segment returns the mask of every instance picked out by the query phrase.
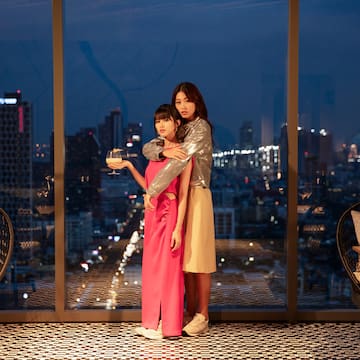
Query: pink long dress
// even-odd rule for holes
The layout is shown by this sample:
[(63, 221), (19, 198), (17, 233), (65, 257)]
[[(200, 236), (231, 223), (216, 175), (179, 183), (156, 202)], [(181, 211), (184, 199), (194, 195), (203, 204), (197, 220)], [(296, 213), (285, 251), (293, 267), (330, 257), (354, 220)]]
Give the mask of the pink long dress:
[[(172, 233), (176, 224), (178, 208), (178, 199), (179, 177), (176, 177), (169, 185), (166, 190), (156, 198), (152, 200), (156, 210), (150, 211), (145, 211), (144, 244), (142, 264), (142, 327), (148, 328), (157, 329), (160, 317), (162, 321), (162, 331), (164, 336), (180, 336), (182, 332), (182, 326), (184, 302), (184, 278), (182, 269), (183, 255), (183, 241), (181, 247), (175, 251), (171, 251), (170, 245)], [(146, 186), (150, 184), (152, 180), (160, 169), (165, 166), (167, 160), (162, 161), (150, 161), (145, 172)], [(171, 193), (175, 195), (175, 199), (170, 199), (166, 193)]]

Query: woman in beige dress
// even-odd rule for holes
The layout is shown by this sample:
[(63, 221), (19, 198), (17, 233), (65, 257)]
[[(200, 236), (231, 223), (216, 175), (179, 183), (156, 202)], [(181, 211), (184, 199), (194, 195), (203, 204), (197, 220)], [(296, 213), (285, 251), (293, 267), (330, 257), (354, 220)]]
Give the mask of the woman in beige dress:
[(144, 145), (143, 152), (144, 156), (151, 160), (160, 160), (166, 158), (170, 159), (149, 185), (144, 199), (145, 207), (151, 209), (150, 199), (162, 192), (173, 178), (177, 176), (184, 168), (190, 159), (193, 159), (193, 168), (191, 177), (187, 212), (185, 224), (185, 245), (183, 267), (185, 275), (186, 306), (185, 323), (188, 317), (192, 320), (182, 329), (187, 335), (194, 336), (207, 332), (209, 319), (208, 309), (211, 287), (211, 273), (216, 271), (215, 241), (212, 196), (210, 189), (210, 182), (212, 162), (212, 126), (207, 117), (207, 109), (200, 91), (193, 83), (185, 82), (176, 86), (173, 92), (172, 101), (186, 123), (184, 127), (186, 132), (184, 142), (177, 147), (170, 149), (165, 149), (159, 145), (157, 141), (153, 140)]

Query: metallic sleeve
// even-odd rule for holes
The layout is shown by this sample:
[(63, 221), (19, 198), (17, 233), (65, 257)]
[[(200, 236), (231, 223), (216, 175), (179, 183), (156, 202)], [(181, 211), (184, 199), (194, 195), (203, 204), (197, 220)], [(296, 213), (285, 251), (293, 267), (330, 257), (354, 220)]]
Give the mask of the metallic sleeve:
[(179, 175), (186, 166), (187, 163), (196, 152), (201, 152), (201, 150), (209, 140), (209, 137), (211, 140), (210, 128), (206, 122), (204, 121), (197, 123), (194, 127), (190, 127), (184, 140), (182, 144), (183, 149), (187, 152), (188, 156), (186, 160), (182, 160), (170, 159), (163, 169), (161, 169), (153, 180), (148, 189), (147, 188), (147, 193), (152, 197), (156, 196), (166, 189), (167, 187), (174, 178)]
[(158, 138), (154, 138), (156, 139), (153, 139), (149, 142), (145, 144), (144, 145), (142, 151), (144, 156), (149, 160), (156, 161), (160, 160), (159, 155), (163, 150), (163, 145), (161, 145), (161, 143)]
[(182, 147), (186, 152), (190, 158), (196, 153), (202, 154), (203, 150), (207, 147), (210, 142), (211, 144), (211, 131), (209, 126), (205, 120), (200, 121), (195, 127), (191, 128), (187, 134), (183, 143), (182, 142)]

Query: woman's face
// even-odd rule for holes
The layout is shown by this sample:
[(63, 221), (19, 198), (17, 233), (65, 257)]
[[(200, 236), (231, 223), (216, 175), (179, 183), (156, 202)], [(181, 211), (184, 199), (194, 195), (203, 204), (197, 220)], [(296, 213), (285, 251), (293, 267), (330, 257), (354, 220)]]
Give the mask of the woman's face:
[(190, 121), (195, 119), (195, 115), (196, 107), (195, 103), (190, 101), (187, 97), (185, 93), (181, 91), (177, 93), (175, 100), (175, 104), (176, 108), (181, 115), (185, 120)]
[(156, 119), (155, 122), (155, 126), (156, 130), (159, 135), (160, 136), (167, 139), (167, 140), (171, 141), (175, 139), (175, 135), (180, 122), (179, 120), (175, 121), (171, 116), (170, 118), (166, 118)]

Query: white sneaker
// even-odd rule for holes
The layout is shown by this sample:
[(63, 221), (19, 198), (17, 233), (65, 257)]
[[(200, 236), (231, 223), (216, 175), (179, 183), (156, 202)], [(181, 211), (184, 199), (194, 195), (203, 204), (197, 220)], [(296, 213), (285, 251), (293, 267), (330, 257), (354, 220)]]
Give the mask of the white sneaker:
[(147, 329), (145, 328), (141, 326), (142, 327), (136, 327), (134, 330), (135, 334), (143, 336), (145, 335), (143, 335), (145, 330)]
[(196, 336), (207, 332), (209, 328), (208, 327), (208, 320), (206, 320), (205, 316), (200, 313), (196, 313), (192, 320), (183, 328), (183, 330), (187, 335), (192, 336)]
[(155, 340), (162, 339), (163, 337), (161, 329), (158, 329), (158, 330), (141, 327), (136, 327), (135, 329), (135, 333), (138, 335), (144, 336), (146, 338)]
[(150, 329), (145, 329), (144, 333), (143, 331), (143, 336), (149, 339), (157, 340), (159, 339), (163, 339), (163, 337), (162, 333), (157, 331), (158, 330)]

